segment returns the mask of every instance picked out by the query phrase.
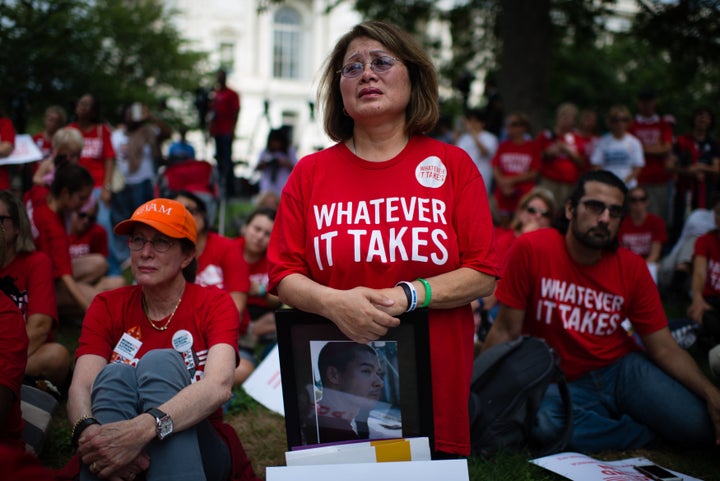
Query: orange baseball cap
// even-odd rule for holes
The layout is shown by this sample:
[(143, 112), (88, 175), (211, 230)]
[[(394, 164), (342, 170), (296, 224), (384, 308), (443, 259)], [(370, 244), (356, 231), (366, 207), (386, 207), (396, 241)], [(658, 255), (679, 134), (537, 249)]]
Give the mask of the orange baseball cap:
[(195, 244), (197, 240), (197, 230), (194, 218), (181, 202), (164, 198), (157, 198), (147, 202), (136, 209), (130, 219), (122, 221), (114, 227), (114, 232), (119, 235), (129, 235), (137, 223), (141, 223), (151, 227), (168, 236), (176, 239), (187, 238)]

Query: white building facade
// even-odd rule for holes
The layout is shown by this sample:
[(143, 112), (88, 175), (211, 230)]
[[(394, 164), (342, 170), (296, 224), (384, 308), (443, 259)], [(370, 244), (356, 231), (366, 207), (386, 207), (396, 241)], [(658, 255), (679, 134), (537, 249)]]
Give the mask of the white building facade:
[[(177, 10), (176, 21), (179, 31), (191, 44), (191, 48), (208, 52), (208, 67), (214, 71), (222, 66), (227, 72), (227, 85), (241, 95), (241, 110), (233, 152), (234, 160), (243, 160), (253, 166), (266, 141), (269, 129), (287, 127), (292, 133), (292, 142), (301, 156), (331, 143), (322, 130), (322, 120), (315, 107), (317, 82), (323, 63), (338, 39), (360, 20), (360, 16), (343, 2), (327, 14), (326, 9), (331, 0), (290, 0), (279, 4), (269, 3), (264, 11), (259, 11), (257, 0), (166, 0), (167, 6)], [(206, 144), (198, 137), (190, 139), (197, 145), (203, 144), (197, 155), (209, 160), (214, 156), (211, 143)], [(213, 79), (208, 77), (208, 88)]]

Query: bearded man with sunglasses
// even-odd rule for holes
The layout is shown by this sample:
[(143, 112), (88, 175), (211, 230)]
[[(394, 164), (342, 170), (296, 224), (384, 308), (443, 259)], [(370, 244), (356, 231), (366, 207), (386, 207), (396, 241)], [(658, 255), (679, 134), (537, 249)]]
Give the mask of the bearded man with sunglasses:
[[(720, 392), (701, 372), (691, 357), (672, 338), (657, 290), (643, 259), (618, 245), (617, 233), (626, 209), (627, 188), (622, 180), (608, 171), (600, 170), (582, 175), (564, 206), (568, 230), (543, 229), (518, 237), (508, 256), (508, 263), (495, 293), (502, 306), (482, 348), (513, 339), (523, 334), (544, 338), (558, 353), (561, 367), (568, 378), (573, 406), (573, 433), (568, 448), (573, 451), (594, 452), (609, 449), (635, 449), (662, 441), (685, 446), (720, 444)], [(543, 440), (557, 439), (565, 423), (561, 398), (555, 384), (548, 388), (539, 410), (534, 435)], [(628, 333), (626, 325), (639, 336), (639, 341)]]

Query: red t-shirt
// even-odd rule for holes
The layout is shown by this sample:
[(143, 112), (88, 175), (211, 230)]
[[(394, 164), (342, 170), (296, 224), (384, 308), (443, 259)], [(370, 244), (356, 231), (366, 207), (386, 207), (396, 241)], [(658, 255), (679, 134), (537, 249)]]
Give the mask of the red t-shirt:
[(72, 264), (69, 249), (69, 240), (64, 223), (64, 219), (62, 215), (53, 211), (44, 203), (38, 203), (26, 202), (26, 208), (31, 226), (32, 236), (38, 250), (44, 252), (50, 257), (53, 267), (53, 275), (56, 279), (66, 275), (72, 275)]
[[(250, 287), (249, 276), (247, 265), (243, 260), (233, 240), (220, 235), (214, 232), (209, 232), (204, 250), (198, 258), (198, 271), (195, 282), (203, 286), (214, 286), (229, 292), (236, 292), (247, 293)], [(240, 332), (245, 333), (249, 323), (249, 318), (245, 309), (241, 321)]]
[(79, 258), (91, 254), (100, 254), (107, 258), (109, 249), (108, 242), (108, 236), (106, 231), (100, 224), (93, 224), (87, 231), (81, 234), (69, 234), (69, 248), (71, 259)]
[(625, 216), (619, 228), (618, 236), (619, 244), (646, 259), (650, 253), (651, 246), (653, 242), (665, 243), (667, 239), (667, 235), (666, 226), (664, 220), (655, 214), (648, 213), (646, 219), (639, 225), (635, 225), (630, 215)]
[[(518, 144), (510, 140), (505, 140), (500, 143), (492, 161), (492, 166), (499, 169), (502, 175), (512, 177), (532, 171), (540, 172), (541, 164), (541, 158), (540, 151), (536, 142), (532, 141), (528, 141)], [(514, 185), (515, 190), (512, 195), (508, 196), (502, 193), (500, 189), (496, 188), (494, 194), (499, 209), (508, 212), (515, 212), (519, 199), (533, 188), (536, 183), (534, 179), (520, 183)]]
[[(182, 299), (167, 330), (161, 331), (152, 328), (142, 308), (142, 288), (136, 285), (123, 287), (96, 295), (84, 317), (83, 325), (75, 358), (88, 354), (98, 355), (110, 362), (125, 362), (134, 364), (148, 351), (156, 349), (173, 349), (172, 338), (179, 331), (184, 330), (192, 336), (192, 346), (186, 360), (193, 382), (202, 379), (209, 349), (216, 344), (227, 344), (237, 351), (238, 333), (238, 312), (228, 293), (214, 287), (204, 287), (191, 283), (186, 283)], [(142, 342), (133, 359), (125, 359), (117, 354), (117, 347), (123, 336), (130, 336)], [(215, 426), (222, 423), (222, 408), (210, 415), (210, 420)], [(236, 353), (236, 363), (240, 357)]]
[[(393, 287), (399, 281), (432, 276), (466, 267), (494, 276), (498, 276), (498, 260), (494, 252), (492, 223), (484, 181), (471, 159), (462, 149), (422, 136), (415, 136), (396, 157), (384, 162), (368, 162), (354, 155), (342, 144), (307, 156), (298, 163), (285, 187), (268, 249), (269, 276), (271, 291), (287, 274), (300, 273), (323, 285), (339, 289), (348, 289), (358, 286), (377, 288)], [(468, 406), (469, 386), (472, 371), (474, 322), (471, 308), (467, 305), (452, 309), (431, 309), (429, 313), (430, 348), (436, 449), (462, 454), (469, 454)]]
[(219, 135), (229, 135), (233, 133), (236, 119), (240, 109), (239, 96), (234, 90), (227, 88), (219, 90), (215, 90), (211, 102), (211, 110), (214, 115), (210, 125), (210, 134), (214, 136)]
[(93, 177), (95, 187), (102, 187), (104, 184), (105, 170), (105, 161), (115, 158), (115, 153), (111, 139), (111, 133), (108, 127), (104, 124), (92, 126), (86, 131), (81, 130), (75, 121), (68, 126), (77, 129), (81, 132), (84, 140), (84, 146), (79, 160), (79, 164), (87, 169)]
[[(52, 140), (47, 138), (44, 131), (36, 133), (32, 137), (32, 139), (36, 145), (40, 150), (42, 154), (44, 159), (48, 158), (52, 152)], [(39, 163), (35, 163), (36, 166)]]
[(50, 316), (57, 326), (57, 306), (51, 259), (44, 252), (38, 251), (20, 253), (5, 267), (0, 270), (0, 277), (10, 276), (19, 291), (18, 297), (11, 296), (13, 301), (22, 313), (25, 321), (33, 314), (44, 314)]
[(20, 387), (23, 380), (27, 359), (28, 339), (24, 320), (20, 312), (11, 300), (4, 294), (0, 292), (0, 317), (2, 325), (0, 332), (0, 377), (0, 385), (10, 390), (15, 396), (15, 401), (10, 408), (0, 433), (0, 444), (5, 444), (20, 448), (24, 446), (20, 436), (24, 423), (21, 416), (20, 402)]
[(702, 293), (703, 297), (720, 296), (720, 234), (718, 230), (713, 230), (697, 238), (694, 247), (694, 255), (705, 257), (707, 261), (706, 281)]
[[(251, 264), (247, 263), (244, 257), (245, 237), (239, 237), (234, 240), (242, 258), (242, 262), (246, 265), (249, 272), (249, 278), (250, 282), (256, 282), (267, 286), (269, 281), (268, 274), (268, 265), (266, 255), (256, 262)], [(256, 296), (248, 296), (248, 305), (258, 306), (267, 308), (270, 307), (267, 301), (266, 297)]]
[(26, 206), (30, 204), (33, 206), (43, 204), (47, 204), (47, 199), (50, 193), (50, 189), (46, 186), (37, 185), (33, 185), (28, 191), (23, 194), (23, 202)]
[[(657, 115), (649, 118), (636, 117), (630, 127), (629, 132), (639, 139), (643, 147), (660, 143), (672, 144), (673, 138), (672, 128), (670, 124), (664, 121), (661, 117)], [(642, 184), (647, 183), (654, 184), (667, 182), (672, 178), (672, 174), (668, 171), (666, 163), (667, 155), (659, 155), (645, 154), (645, 165), (641, 170), (638, 176), (638, 182)]]
[[(557, 141), (556, 135), (553, 131), (545, 130), (536, 136), (536, 140), (539, 149), (542, 154), (542, 164), (540, 172), (543, 177), (562, 183), (574, 184), (584, 172), (586, 168), (579, 168), (571, 158), (565, 155), (551, 156), (544, 153), (547, 148)], [(562, 136), (561, 142), (575, 150), (579, 155), (583, 156), (584, 164), (588, 163), (584, 156), (585, 149), (582, 138), (576, 132), (568, 132)]]
[[(16, 133), (10, 118), (0, 117), (0, 142), (9, 142), (14, 145)], [(9, 189), (10, 187), (10, 167), (7, 165), (0, 165), (0, 190)]]
[(622, 247), (613, 253), (605, 253), (599, 262), (591, 266), (578, 264), (570, 258), (563, 235), (554, 229), (541, 229), (518, 236), (508, 255), (508, 262), (495, 294), (499, 301), (511, 308), (525, 311), (523, 333), (545, 339), (559, 354), (562, 369), (569, 380), (574, 380), (589, 372), (609, 365), (639, 348), (621, 325), (624, 319), (630, 319), (635, 331), (642, 336), (650, 334), (668, 326), (656, 286), (643, 259)]

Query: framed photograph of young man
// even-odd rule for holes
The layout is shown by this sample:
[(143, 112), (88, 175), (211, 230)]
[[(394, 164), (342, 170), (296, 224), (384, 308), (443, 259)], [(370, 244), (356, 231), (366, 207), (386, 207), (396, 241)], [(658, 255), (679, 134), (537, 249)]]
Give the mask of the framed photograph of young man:
[(382, 338), (367, 344), (352, 342), (329, 320), (320, 316), (292, 309), (276, 311), (277, 334), (288, 446), (289, 450), (302, 446), (379, 439), (427, 436), (432, 443), (433, 425), (428, 326), (427, 310), (419, 310), (401, 315), (401, 325), (391, 330)]

